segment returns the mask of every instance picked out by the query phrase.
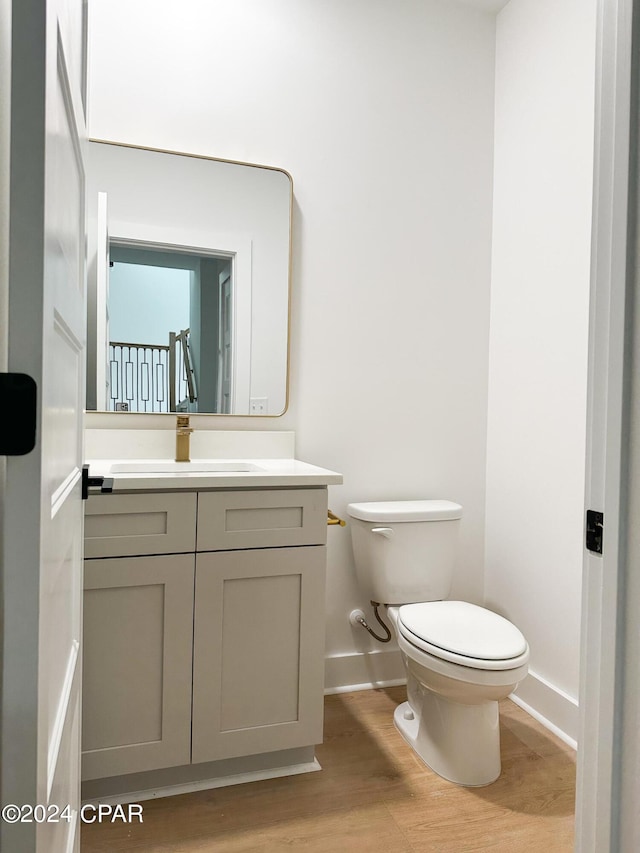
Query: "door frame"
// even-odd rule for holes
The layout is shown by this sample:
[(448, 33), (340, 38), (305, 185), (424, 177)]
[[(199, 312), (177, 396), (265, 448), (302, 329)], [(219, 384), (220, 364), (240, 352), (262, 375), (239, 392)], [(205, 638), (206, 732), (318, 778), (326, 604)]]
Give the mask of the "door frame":
[[(640, 737), (622, 713), (632, 694), (625, 695), (627, 685), (633, 685), (636, 658), (627, 628), (640, 613), (638, 603), (625, 595), (632, 577), (627, 525), (628, 498), (640, 483), (627, 463), (629, 429), (640, 426), (640, 415), (631, 411), (628, 379), (633, 357), (629, 299), (635, 284), (632, 275), (633, 240), (629, 239), (636, 215), (630, 194), (630, 155), (637, 157), (637, 134), (632, 131), (631, 101), (637, 90), (632, 78), (632, 20), (640, 5), (639, 0), (598, 0), (594, 176), (585, 509), (604, 511), (603, 555), (585, 551), (582, 602), (580, 720), (576, 814), (576, 850), (580, 853), (605, 853), (636, 848), (624, 844), (640, 827), (635, 810), (623, 807), (639, 784), (624, 772), (640, 758)], [(620, 748), (624, 738), (624, 759)]]
[[(10, 117), (11, 63), (11, 31), (12, 9), (11, 0), (0, 0), (0, 371), (6, 371), (8, 355), (8, 280), (9, 216)], [(6, 457), (0, 455), (0, 531), (4, 529), (4, 500), (6, 469)], [(2, 565), (0, 560), (0, 622), (4, 616), (4, 581)], [(0, 632), (0, 674), (4, 668), (2, 635)], [(0, 767), (3, 759), (2, 738), (0, 738)], [(1, 683), (0, 678), (0, 703), (3, 703)], [(0, 803), (2, 800), (2, 785), (0, 779)], [(0, 720), (3, 712), (0, 705)]]
[(225, 258), (230, 261), (232, 270), (231, 309), (232, 336), (231, 395), (232, 413), (237, 414), (249, 414), (250, 400), (251, 372), (252, 278), (252, 241), (247, 235), (230, 233), (222, 235), (176, 225), (165, 227), (143, 223), (132, 223), (112, 217), (108, 222), (109, 236), (109, 245), (195, 255), (200, 257)]

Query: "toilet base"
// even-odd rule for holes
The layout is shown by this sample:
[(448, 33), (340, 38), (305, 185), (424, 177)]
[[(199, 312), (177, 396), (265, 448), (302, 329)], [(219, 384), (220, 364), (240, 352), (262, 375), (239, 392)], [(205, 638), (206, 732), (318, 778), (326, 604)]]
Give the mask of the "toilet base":
[(492, 701), (471, 705), (453, 702), (420, 686), (417, 704), (412, 708), (407, 701), (398, 706), (394, 713), (394, 723), (401, 735), (427, 766), (443, 778), (460, 785), (473, 787), (488, 785), (498, 778), (501, 771), (498, 702)]

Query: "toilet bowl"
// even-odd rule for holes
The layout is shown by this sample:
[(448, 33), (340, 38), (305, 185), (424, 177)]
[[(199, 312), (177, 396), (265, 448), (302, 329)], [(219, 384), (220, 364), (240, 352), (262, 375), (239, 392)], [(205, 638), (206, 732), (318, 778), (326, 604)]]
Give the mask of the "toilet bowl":
[[(408, 700), (396, 708), (393, 721), (403, 737), (426, 764), (445, 779), (466, 786), (483, 786), (495, 781), (501, 774), (498, 701), (507, 697), (527, 674), (529, 650), (524, 638), (511, 623), (490, 611), (465, 602), (447, 601), (387, 608), (387, 613), (394, 628), (407, 673)], [(482, 626), (493, 625), (492, 657), (484, 659), (477, 656), (478, 649), (470, 646), (476, 657), (460, 654), (460, 645), (451, 640), (451, 633), (446, 631), (447, 621), (454, 609), (465, 619), (465, 627), (472, 632), (475, 618)], [(402, 618), (412, 608), (426, 621), (432, 616), (440, 616), (445, 636), (434, 635), (434, 631), (409, 630)], [(504, 644), (500, 653), (496, 634), (502, 631)], [(434, 636), (453, 650), (433, 645)], [(438, 614), (440, 604), (445, 612)]]
[(490, 785), (501, 774), (498, 702), (509, 695), (528, 674), (529, 647), (520, 631), (503, 616), (468, 602), (447, 600), (452, 578), (461, 505), (446, 500), (423, 500), (361, 503), (348, 505), (357, 575), (361, 586), (372, 601), (387, 605), (387, 614), (395, 632), (407, 676), (407, 699), (394, 712), (394, 722), (400, 734), (426, 764), (445, 779), (466, 786)]

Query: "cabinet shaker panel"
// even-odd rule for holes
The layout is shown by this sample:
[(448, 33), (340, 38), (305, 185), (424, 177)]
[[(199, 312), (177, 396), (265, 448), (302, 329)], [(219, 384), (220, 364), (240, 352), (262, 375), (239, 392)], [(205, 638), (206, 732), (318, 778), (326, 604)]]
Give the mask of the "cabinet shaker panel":
[(327, 488), (311, 488), (307, 489), (287, 489), (205, 492), (199, 494), (198, 513), (197, 551), (203, 551), (309, 545), (321, 545), (326, 543), (327, 502)]
[(196, 567), (192, 757), (194, 763), (265, 752), (322, 742), (323, 713), (324, 639), (324, 582), (325, 546), (197, 554)]
[(192, 492), (175, 493), (111, 495), (92, 495), (87, 502), (85, 510), (85, 558), (110, 557), (188, 552), (195, 550), (196, 494)]
[(186, 764), (190, 762), (190, 738), (194, 555), (172, 555), (86, 561), (85, 566), (83, 675), (83, 779), (92, 779)]

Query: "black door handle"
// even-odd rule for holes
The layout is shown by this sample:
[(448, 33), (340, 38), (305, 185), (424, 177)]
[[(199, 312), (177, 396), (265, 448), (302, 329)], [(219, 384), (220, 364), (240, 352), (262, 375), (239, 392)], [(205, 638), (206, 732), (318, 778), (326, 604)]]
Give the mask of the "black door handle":
[(25, 455), (32, 451), (36, 443), (37, 393), (36, 382), (28, 375), (20, 373), (0, 373), (0, 397), (7, 408), (11, 410), (12, 417), (0, 419), (0, 455), (7, 456), (16, 456)]
[(113, 478), (108, 478), (100, 476), (89, 477), (89, 465), (83, 465), (82, 474), (82, 499), (87, 500), (89, 496), (89, 489), (99, 487), (101, 494), (111, 493), (113, 490)]

